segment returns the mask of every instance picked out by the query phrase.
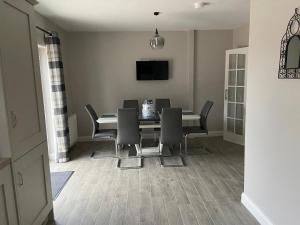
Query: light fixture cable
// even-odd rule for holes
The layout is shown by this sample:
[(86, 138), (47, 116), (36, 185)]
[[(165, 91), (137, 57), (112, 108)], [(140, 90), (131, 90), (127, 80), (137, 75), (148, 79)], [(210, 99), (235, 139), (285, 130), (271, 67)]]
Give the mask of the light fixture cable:
[[(150, 39), (150, 45), (152, 49), (162, 49), (164, 47), (165, 41), (164, 37), (160, 36), (158, 32), (158, 31), (157, 27), (155, 30), (155, 34), (153, 38)], [(153, 13), (156, 17), (161, 13), (157, 11)]]

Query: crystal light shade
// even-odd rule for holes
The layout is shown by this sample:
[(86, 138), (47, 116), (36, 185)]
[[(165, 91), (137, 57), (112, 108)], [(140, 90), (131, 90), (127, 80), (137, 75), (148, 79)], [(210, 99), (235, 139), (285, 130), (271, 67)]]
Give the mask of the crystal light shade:
[(158, 34), (158, 30), (156, 29), (155, 35), (150, 41), (150, 45), (152, 49), (161, 49), (163, 48), (165, 43), (165, 39), (161, 36)]

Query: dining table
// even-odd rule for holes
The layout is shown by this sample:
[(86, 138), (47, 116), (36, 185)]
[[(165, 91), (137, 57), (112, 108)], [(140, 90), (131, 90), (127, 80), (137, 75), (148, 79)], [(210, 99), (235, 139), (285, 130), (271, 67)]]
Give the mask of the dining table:
[[(156, 112), (149, 116), (146, 116), (141, 113), (138, 114), (138, 119), (140, 123), (139, 126), (142, 129), (147, 129), (160, 128), (160, 114)], [(97, 123), (102, 124), (117, 124), (118, 120), (117, 113), (103, 113), (105, 114), (101, 114), (99, 118), (97, 119)], [(193, 112), (194, 111), (188, 110), (183, 110), (182, 113), (182, 120), (183, 122), (190, 121), (196, 121), (200, 119), (200, 115)]]
[[(144, 129), (150, 129), (159, 128), (161, 127), (160, 120), (160, 114), (156, 112), (149, 116), (144, 115), (141, 113), (138, 114), (139, 126), (139, 128)], [(97, 123), (102, 124), (117, 124), (118, 120), (117, 113), (104, 113), (100, 115), (101, 116), (97, 119)], [(193, 112), (194, 111), (188, 110), (182, 110), (182, 122), (188, 122), (199, 121), (200, 117), (200, 115)], [(148, 156), (153, 157), (151, 156), (156, 156), (160, 154), (158, 146), (150, 147), (145, 147), (139, 146), (142, 150), (142, 154), (144, 157)]]

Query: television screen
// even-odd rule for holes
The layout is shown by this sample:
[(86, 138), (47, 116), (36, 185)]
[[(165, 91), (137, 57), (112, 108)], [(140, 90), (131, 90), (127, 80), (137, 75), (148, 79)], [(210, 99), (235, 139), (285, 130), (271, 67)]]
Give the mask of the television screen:
[(168, 61), (137, 61), (136, 64), (136, 72), (137, 80), (168, 80), (169, 74)]

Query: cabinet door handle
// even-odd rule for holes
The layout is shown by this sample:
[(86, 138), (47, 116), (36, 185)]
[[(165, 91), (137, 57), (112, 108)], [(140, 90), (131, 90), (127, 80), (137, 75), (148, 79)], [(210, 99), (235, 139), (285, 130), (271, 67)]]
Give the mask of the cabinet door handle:
[(19, 182), (19, 186), (21, 186), (25, 183), (23, 181), (23, 177), (21, 173), (19, 172), (18, 171)]
[(11, 110), (10, 113), (11, 125), (14, 129), (17, 125), (17, 117), (15, 113), (13, 113), (15, 112)]

